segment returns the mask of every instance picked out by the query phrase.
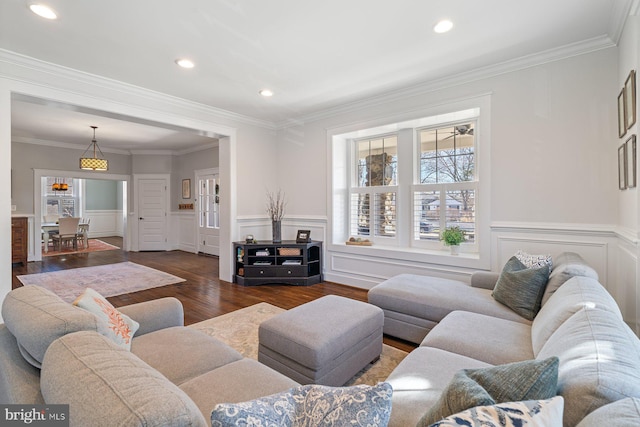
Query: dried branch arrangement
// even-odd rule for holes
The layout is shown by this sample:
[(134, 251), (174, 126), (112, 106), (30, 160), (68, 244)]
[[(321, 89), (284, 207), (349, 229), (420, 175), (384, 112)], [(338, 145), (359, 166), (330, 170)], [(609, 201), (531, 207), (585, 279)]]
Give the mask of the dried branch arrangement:
[(284, 193), (279, 189), (276, 194), (269, 191), (267, 191), (267, 201), (266, 210), (269, 215), (273, 221), (281, 221), (284, 215), (284, 210), (286, 203)]

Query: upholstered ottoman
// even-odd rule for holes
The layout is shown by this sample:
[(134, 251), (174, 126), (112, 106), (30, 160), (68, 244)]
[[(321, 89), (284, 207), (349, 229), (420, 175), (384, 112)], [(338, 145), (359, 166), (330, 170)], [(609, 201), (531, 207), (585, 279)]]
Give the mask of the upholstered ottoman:
[(262, 323), (259, 328), (259, 346), (258, 361), (282, 373), (301, 384), (313, 383), (331, 386), (342, 386), (354, 375), (369, 363), (377, 359), (382, 351), (382, 344), (384, 315), (381, 309), (373, 305), (343, 297), (330, 295), (318, 299), (282, 313)]

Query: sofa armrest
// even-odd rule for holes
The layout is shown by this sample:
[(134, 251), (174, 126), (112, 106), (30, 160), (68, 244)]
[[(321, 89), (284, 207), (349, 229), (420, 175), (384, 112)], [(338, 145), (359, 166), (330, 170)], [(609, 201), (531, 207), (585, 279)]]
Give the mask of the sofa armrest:
[(139, 329), (136, 333), (137, 336), (162, 329), (177, 326), (184, 326), (184, 313), (182, 304), (177, 298), (171, 297), (166, 297), (159, 299), (118, 307), (118, 310), (130, 317), (141, 325)]
[(472, 273), (471, 280), (471, 287), (482, 288), (492, 290), (495, 286), (499, 277), (500, 273), (481, 271), (477, 271)]

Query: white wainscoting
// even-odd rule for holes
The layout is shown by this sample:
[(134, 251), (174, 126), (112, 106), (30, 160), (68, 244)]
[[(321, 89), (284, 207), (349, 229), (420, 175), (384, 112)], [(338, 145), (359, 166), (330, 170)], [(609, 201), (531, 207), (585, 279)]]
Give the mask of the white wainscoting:
[(123, 210), (86, 210), (83, 216), (86, 219), (90, 219), (89, 236), (91, 238), (117, 236), (124, 237), (123, 223)]
[(196, 241), (197, 237), (196, 226), (196, 215), (194, 211), (186, 211), (182, 212), (172, 212), (170, 219), (169, 241), (174, 249), (181, 250), (188, 252), (197, 253), (197, 248)]

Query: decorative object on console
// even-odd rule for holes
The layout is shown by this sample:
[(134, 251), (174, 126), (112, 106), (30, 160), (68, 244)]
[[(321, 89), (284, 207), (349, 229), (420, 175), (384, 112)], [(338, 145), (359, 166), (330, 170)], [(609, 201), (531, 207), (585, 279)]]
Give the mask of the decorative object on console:
[[(84, 170), (101, 171), (108, 171), (108, 161), (104, 157), (104, 155), (97, 144), (97, 141), (95, 137), (95, 132), (98, 126), (90, 126), (93, 130), (93, 137), (91, 143), (87, 149), (83, 153), (79, 161), (80, 169)], [(85, 157), (85, 154), (93, 147), (93, 157)], [(101, 159), (97, 156), (97, 152), (100, 152)]]
[(630, 129), (636, 122), (636, 85), (635, 70), (631, 70), (625, 82), (624, 89), (625, 113), (625, 121), (627, 129)]
[(297, 233), (296, 242), (299, 243), (306, 243), (311, 241), (310, 236), (310, 230), (298, 230)]
[(267, 191), (267, 204), (266, 209), (272, 222), (272, 240), (274, 243), (278, 243), (282, 241), (281, 234), (281, 222), (284, 215), (286, 203), (284, 194), (280, 189), (275, 194), (271, 192)]
[(182, 198), (185, 199), (190, 199), (191, 195), (190, 179), (183, 179), (182, 182)]

